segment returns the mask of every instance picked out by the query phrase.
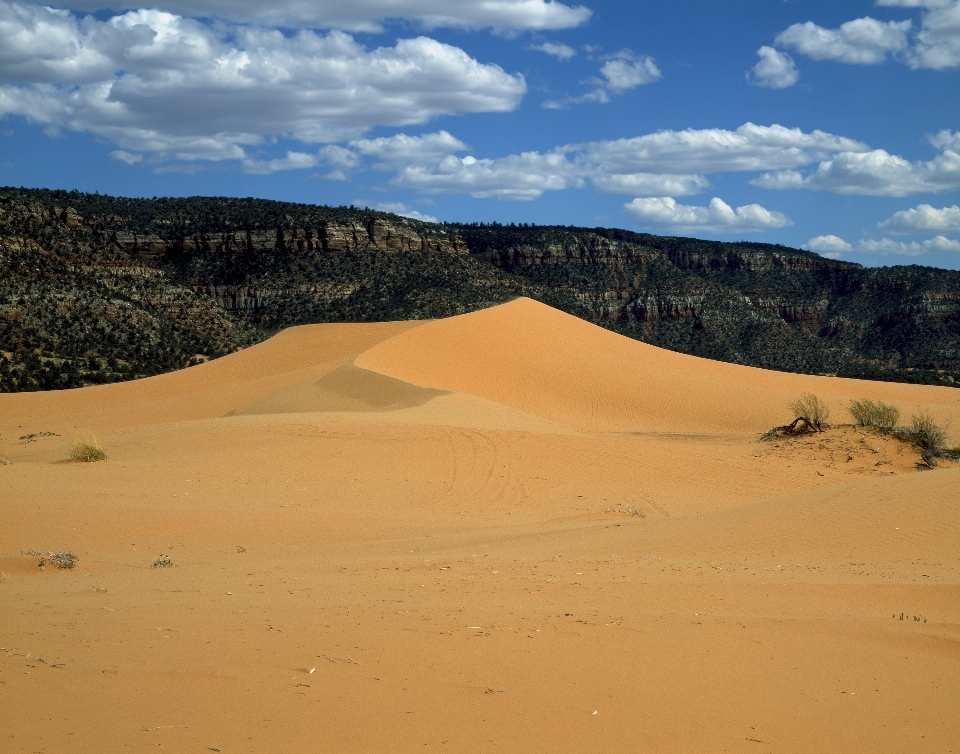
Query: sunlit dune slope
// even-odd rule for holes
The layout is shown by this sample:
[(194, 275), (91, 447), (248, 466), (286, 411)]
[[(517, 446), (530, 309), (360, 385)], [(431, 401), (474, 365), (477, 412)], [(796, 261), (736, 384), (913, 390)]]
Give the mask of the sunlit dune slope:
[(940, 419), (960, 419), (960, 391), (949, 388), (901, 385), (788, 374), (706, 360), (660, 349), (613, 333), (523, 297), (505, 305), (447, 319), (429, 322), (376, 344), (357, 358), (355, 365), (422, 386), (471, 394), (590, 431), (648, 431), (694, 433), (754, 432), (789, 420), (785, 404), (802, 392), (814, 392), (828, 400), (838, 420), (848, 420), (842, 407), (849, 399), (867, 397), (897, 403), (907, 415), (920, 403)]
[(0, 395), (0, 416), (15, 414), (20, 422), (55, 422), (92, 425), (104, 428), (218, 417), (309, 380), (314, 380), (338, 368), (372, 345), (421, 324), (417, 321), (362, 324), (326, 324), (291, 328), (260, 344), (217, 360), (176, 372), (131, 382), (63, 391)]

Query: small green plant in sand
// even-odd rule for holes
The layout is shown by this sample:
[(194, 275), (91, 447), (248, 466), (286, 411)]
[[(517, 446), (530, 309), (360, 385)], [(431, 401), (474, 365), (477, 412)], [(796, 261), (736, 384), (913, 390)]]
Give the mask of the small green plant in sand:
[(107, 457), (95, 435), (90, 432), (85, 432), (75, 436), (73, 441), (74, 443), (70, 453), (70, 457), (75, 460), (81, 462), (94, 462), (106, 460)]
[(869, 399), (853, 400), (847, 409), (859, 426), (878, 428), (884, 430), (892, 430), (897, 427), (900, 416), (899, 410), (894, 406), (886, 404), (881, 401), (873, 401)]
[(175, 565), (168, 555), (160, 554), (155, 560), (152, 564), (151, 568), (171, 568), (175, 567)]

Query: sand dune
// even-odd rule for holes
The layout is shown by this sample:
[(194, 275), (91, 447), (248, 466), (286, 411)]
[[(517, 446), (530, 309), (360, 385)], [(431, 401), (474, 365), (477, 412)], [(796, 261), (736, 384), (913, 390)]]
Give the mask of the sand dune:
[[(785, 403), (804, 391), (823, 395), (840, 421), (850, 398), (877, 398), (960, 425), (960, 390), (789, 375), (696, 359), (629, 340), (524, 299), (473, 314), (431, 322), (301, 326), (230, 357), (162, 377), (60, 393), (0, 396), (0, 453), (14, 462), (0, 467), (0, 699), (3, 752), (155, 750), (245, 752), (792, 752), (957, 751), (960, 737), (960, 467), (917, 472), (917, 449), (870, 430), (841, 426), (823, 434), (760, 444), (759, 432), (788, 420)], [(66, 460), (74, 429), (96, 429), (110, 460), (91, 465)], [(75, 570), (37, 567), (42, 553), (65, 549), (81, 557)], [(150, 567), (164, 553), (176, 567)]]
[(902, 406), (906, 414), (920, 405), (942, 419), (960, 420), (960, 395), (953, 388), (927, 388), (779, 373), (706, 360), (666, 351), (614, 334), (528, 299), (520, 299), (509, 304), (455, 318), (432, 322), (380, 342), (355, 359), (356, 365), (423, 386), (473, 394), (592, 431), (729, 432), (756, 432), (758, 428), (783, 422), (786, 402), (803, 392), (815, 392), (828, 400), (838, 417), (844, 413), (842, 405), (851, 398), (879, 399)]

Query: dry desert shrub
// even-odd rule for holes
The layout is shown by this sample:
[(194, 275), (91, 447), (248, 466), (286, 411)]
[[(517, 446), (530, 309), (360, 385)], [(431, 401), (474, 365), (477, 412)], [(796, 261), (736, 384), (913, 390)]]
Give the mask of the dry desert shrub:
[(152, 564), (151, 568), (171, 568), (176, 566), (172, 561), (168, 555), (160, 554), (155, 560)]
[(881, 401), (874, 401), (867, 399), (852, 401), (848, 407), (848, 411), (860, 426), (873, 427), (885, 430), (891, 430), (897, 427), (900, 415), (898, 409), (894, 406), (885, 404)]
[(911, 441), (919, 447), (934, 454), (938, 455), (946, 450), (947, 438), (947, 427), (939, 424), (926, 412), (913, 416), (908, 431)]
[(70, 457), (75, 460), (81, 462), (94, 462), (106, 460), (107, 457), (95, 435), (90, 432), (84, 432), (74, 437), (74, 444), (70, 452)]
[(921, 450), (923, 462), (918, 464), (918, 469), (924, 470), (935, 468), (938, 459), (960, 460), (960, 454), (947, 448), (948, 437), (946, 425), (937, 423), (927, 412), (921, 412), (911, 418), (910, 427), (896, 428), (895, 433), (902, 441), (911, 443)]
[(38, 565), (42, 568), (49, 564), (61, 569), (73, 569), (79, 560), (78, 556), (71, 552), (65, 551), (54, 552), (50, 551), (45, 552), (31, 548), (28, 550), (22, 551), (20, 555), (39, 556), (40, 558)]
[(829, 419), (830, 413), (829, 408), (819, 397), (812, 394), (805, 394), (788, 404), (796, 419), (804, 422), (818, 432), (822, 432)]

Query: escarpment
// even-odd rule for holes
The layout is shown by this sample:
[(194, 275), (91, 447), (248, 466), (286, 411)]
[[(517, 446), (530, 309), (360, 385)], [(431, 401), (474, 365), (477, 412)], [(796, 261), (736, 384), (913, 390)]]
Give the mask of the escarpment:
[(429, 223), (365, 209), (213, 197), (138, 199), (31, 189), (0, 189), (0, 389), (36, 389), (124, 379), (181, 367), (238, 349), (291, 325), (321, 322), (353, 322), (438, 318), (480, 309), (520, 296), (533, 298), (632, 338), (698, 356), (778, 370), (945, 384), (960, 382), (960, 272), (911, 266), (871, 269), (778, 245), (740, 242), (726, 243), (599, 228)]

